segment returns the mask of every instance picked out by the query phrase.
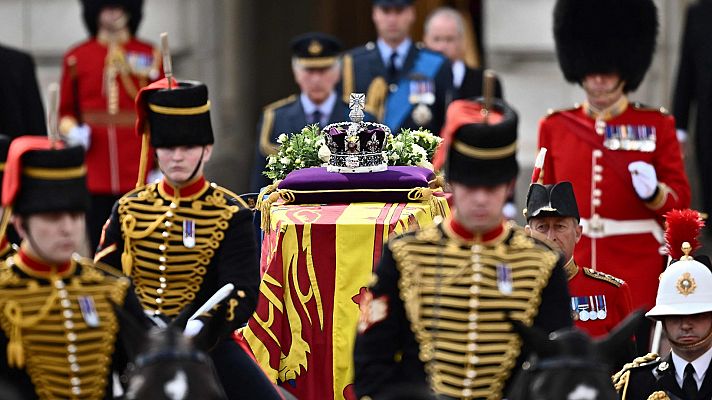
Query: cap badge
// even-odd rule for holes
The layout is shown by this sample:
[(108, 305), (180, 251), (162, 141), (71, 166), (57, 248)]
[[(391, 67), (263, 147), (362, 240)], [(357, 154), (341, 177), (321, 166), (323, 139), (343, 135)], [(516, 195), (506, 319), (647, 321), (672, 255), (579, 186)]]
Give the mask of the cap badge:
[(321, 54), (323, 50), (323, 46), (317, 41), (316, 40), (312, 40), (309, 45), (307, 50), (309, 54), (314, 56), (319, 55)]
[(696, 284), (694, 279), (689, 272), (686, 272), (677, 280), (676, 287), (679, 293), (685, 296), (692, 294), (696, 288)]

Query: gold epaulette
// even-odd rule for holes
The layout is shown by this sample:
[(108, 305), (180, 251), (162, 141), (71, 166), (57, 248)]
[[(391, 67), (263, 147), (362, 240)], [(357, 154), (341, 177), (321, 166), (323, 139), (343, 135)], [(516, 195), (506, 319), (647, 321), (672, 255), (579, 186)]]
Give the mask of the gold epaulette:
[(547, 110), (547, 116), (549, 116), (562, 112), (572, 111), (577, 109), (581, 107), (580, 103), (576, 103), (571, 107), (556, 109), (551, 108)]
[(656, 112), (666, 115), (670, 114), (668, 110), (664, 107), (656, 107), (648, 106), (642, 103), (638, 102), (632, 102), (631, 105), (634, 109), (641, 111), (645, 111)]
[(269, 104), (263, 108), (263, 113), (262, 124), (260, 133), (259, 146), (260, 150), (264, 156), (267, 156), (276, 153), (278, 148), (271, 140), (271, 134), (274, 124), (275, 110), (291, 103), (297, 100), (297, 95), (292, 95), (288, 97)]
[(625, 364), (621, 370), (612, 376), (612, 381), (616, 390), (620, 393), (623, 389), (623, 396), (620, 398), (624, 399), (630, 375), (630, 371), (635, 368), (641, 367), (660, 360), (658, 353), (648, 353), (647, 355), (635, 358), (632, 362)]
[(599, 280), (607, 282), (617, 287), (619, 287), (625, 283), (625, 281), (621, 279), (611, 275), (598, 271), (588, 268), (583, 267), (583, 270), (586, 276)]

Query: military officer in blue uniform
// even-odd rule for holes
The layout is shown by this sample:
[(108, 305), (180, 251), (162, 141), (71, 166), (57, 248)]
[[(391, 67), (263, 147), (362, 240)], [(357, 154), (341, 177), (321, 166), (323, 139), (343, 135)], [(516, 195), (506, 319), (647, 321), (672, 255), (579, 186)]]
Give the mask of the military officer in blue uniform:
[(254, 193), (270, 183), (267, 177), (262, 174), (265, 169), (267, 156), (276, 152), (279, 145), (277, 141), (279, 135), (300, 132), (307, 124), (319, 124), (322, 128), (331, 123), (347, 120), (349, 111), (348, 104), (340, 99), (335, 89), (340, 77), (342, 45), (338, 39), (324, 33), (314, 32), (299, 35), (290, 42), (293, 54), (292, 67), (295, 79), (301, 90), (300, 94), (290, 96), (265, 106), (258, 127), (258, 140), (250, 187)]
[(346, 99), (351, 92), (366, 93), (366, 110), (374, 114), (378, 121), (388, 126), (395, 135), (403, 128), (417, 129), (421, 126), (437, 134), (442, 127), (445, 114), (447, 94), (452, 91), (453, 79), (450, 63), (442, 54), (421, 47), (413, 42), (409, 35), (411, 27), (416, 18), (413, 0), (373, 0), (372, 17), (378, 36), (376, 41), (354, 49), (344, 56), (344, 62), (342, 82), (342, 92)]

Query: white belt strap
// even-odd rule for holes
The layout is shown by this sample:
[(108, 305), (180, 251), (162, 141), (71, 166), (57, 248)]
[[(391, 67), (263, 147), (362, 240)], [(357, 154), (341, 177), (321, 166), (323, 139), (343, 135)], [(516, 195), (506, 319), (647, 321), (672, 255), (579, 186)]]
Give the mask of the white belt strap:
[(629, 220), (616, 220), (597, 217), (599, 218), (586, 219), (582, 218), (580, 222), (583, 229), (583, 234), (590, 238), (595, 239), (619, 235), (625, 235), (647, 233), (652, 234), (659, 243), (664, 244), (664, 232), (661, 226), (653, 219)]

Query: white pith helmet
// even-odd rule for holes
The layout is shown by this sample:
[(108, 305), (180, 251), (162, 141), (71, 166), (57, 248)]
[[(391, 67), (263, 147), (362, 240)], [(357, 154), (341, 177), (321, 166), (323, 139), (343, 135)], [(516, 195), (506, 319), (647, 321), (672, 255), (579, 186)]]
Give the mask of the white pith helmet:
[[(661, 275), (656, 300), (656, 305), (645, 316), (655, 319), (669, 315), (689, 315), (707, 312), (712, 312), (712, 272), (703, 264), (689, 256), (690, 244), (686, 242), (682, 245), (686, 255), (678, 261), (671, 264)], [(685, 245), (689, 246), (686, 250)]]

